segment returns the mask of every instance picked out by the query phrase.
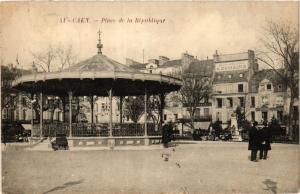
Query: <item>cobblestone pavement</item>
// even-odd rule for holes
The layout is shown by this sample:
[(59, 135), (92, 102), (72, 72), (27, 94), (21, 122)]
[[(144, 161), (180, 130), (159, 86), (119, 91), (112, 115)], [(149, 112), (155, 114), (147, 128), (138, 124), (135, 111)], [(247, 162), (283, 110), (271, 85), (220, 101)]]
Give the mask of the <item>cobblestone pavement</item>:
[(37, 194), (44, 193), (70, 193), (74, 194), (81, 193), (122, 193), (126, 194), (145, 193), (180, 193), (185, 194), (202, 193), (296, 193), (299, 188), (299, 145), (283, 144), (272, 144), (272, 149), (268, 159), (250, 163), (249, 158), (250, 153), (247, 149), (247, 143), (229, 142), (192, 142), (178, 142), (177, 146), (166, 149), (140, 150), (85, 150), (73, 152), (69, 151), (26, 151), (22, 149), (2, 149), (2, 187), (3, 193)]

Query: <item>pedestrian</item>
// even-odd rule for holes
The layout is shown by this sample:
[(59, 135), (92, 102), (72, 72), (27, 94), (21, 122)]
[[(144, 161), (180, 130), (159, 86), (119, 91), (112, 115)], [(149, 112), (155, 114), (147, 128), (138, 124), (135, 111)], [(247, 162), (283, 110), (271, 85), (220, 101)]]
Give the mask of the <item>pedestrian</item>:
[(267, 122), (264, 122), (264, 126), (261, 131), (261, 143), (262, 141), (261, 145), (260, 154), (260, 159), (262, 159), (266, 160), (267, 158), (268, 151), (271, 150), (271, 137), (272, 137), (271, 133), (271, 129), (268, 125)]
[(168, 139), (170, 143), (172, 139), (173, 140), (174, 140), (173, 137), (173, 125), (171, 121), (169, 121), (168, 124)]
[(168, 123), (164, 123), (162, 129), (162, 141), (164, 148), (168, 148), (168, 143), (170, 140), (170, 134), (169, 136), (170, 131), (170, 127)]
[(251, 150), (251, 161), (258, 161), (256, 160), (257, 154), (257, 152), (260, 148), (260, 142), (261, 144), (257, 128), (257, 124), (259, 124), (255, 121), (254, 120), (253, 125), (250, 129), (249, 134), (249, 139), (248, 150)]

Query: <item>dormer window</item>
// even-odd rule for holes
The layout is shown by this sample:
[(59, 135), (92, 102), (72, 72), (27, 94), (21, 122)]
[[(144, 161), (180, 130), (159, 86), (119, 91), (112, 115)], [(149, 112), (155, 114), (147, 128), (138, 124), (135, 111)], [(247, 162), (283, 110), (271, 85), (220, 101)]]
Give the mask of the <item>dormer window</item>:
[(242, 74), (241, 72), (239, 75), (240, 78), (243, 78), (244, 76), (243, 72)]
[(272, 87), (271, 84), (267, 84), (267, 90), (270, 91)]

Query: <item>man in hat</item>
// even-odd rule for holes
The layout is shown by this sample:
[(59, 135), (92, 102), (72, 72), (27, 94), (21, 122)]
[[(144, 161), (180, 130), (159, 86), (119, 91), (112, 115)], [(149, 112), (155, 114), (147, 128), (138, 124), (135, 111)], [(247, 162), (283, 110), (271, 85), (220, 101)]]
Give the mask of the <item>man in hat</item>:
[(260, 159), (262, 159), (266, 160), (267, 158), (268, 151), (271, 150), (271, 133), (270, 126), (269, 128), (267, 122), (264, 122), (264, 126), (261, 130), (260, 137), (261, 135), (261, 140), (262, 144), (261, 142), (260, 155)]
[(251, 161), (258, 161), (256, 160), (257, 154), (257, 152), (260, 148), (260, 142), (261, 144), (258, 132), (257, 125), (258, 123), (255, 121), (254, 121), (252, 126), (249, 131), (249, 139), (248, 150), (251, 150)]

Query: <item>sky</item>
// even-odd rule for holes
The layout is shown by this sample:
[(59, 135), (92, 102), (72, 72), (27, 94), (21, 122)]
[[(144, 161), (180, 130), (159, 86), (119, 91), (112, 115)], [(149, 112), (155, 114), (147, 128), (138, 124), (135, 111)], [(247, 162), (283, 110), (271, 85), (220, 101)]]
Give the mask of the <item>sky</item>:
[[(172, 59), (180, 59), (182, 53), (186, 52), (200, 59), (212, 58), (215, 50), (222, 54), (245, 52), (249, 49), (256, 50), (261, 48), (261, 38), (263, 34), (263, 28), (268, 20), (272, 20), (276, 22), (288, 22), (298, 27), (298, 2), (294, 2), (101, 2), (21, 2), (8, 2), (0, 4), (0, 27), (1, 31), (0, 42), (1, 64), (16, 63), (17, 55), (21, 68), (30, 68), (34, 59), (32, 53), (43, 53), (49, 46), (66, 48), (70, 45), (78, 61), (94, 56), (97, 52), (98, 30), (102, 31), (101, 37), (103, 46), (103, 54), (124, 64), (126, 57), (142, 62), (144, 49), (144, 60), (166, 56)], [(156, 18), (161, 23), (136, 23), (135, 18)], [(73, 22), (83, 18), (84, 23)], [(132, 19), (132, 23), (127, 22), (127, 18)], [(70, 19), (70, 22), (62, 22)], [(123, 22), (118, 21), (122, 18)]]

